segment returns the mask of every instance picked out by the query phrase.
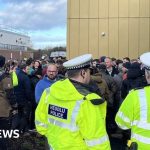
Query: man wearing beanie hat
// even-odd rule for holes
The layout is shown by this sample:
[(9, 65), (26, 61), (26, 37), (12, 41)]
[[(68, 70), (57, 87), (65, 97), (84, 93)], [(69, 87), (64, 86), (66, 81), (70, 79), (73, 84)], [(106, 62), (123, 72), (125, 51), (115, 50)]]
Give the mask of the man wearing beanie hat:
[(90, 79), (90, 69), (89, 69), (92, 57), (91, 53), (74, 58), (68, 61), (62, 65), (67, 69), (67, 79), (60, 80), (55, 83), (49, 88), (44, 91), (41, 98), (38, 106), (36, 110), (35, 118), (36, 128), (39, 133), (46, 136), (49, 144), (53, 149), (58, 150), (88, 150), (86, 149), (93, 150), (97, 149), (106, 150), (110, 150), (110, 145), (105, 126), (106, 108), (106, 103), (101, 97), (96, 94), (91, 92), (88, 86)]
[(123, 62), (123, 67), (127, 69), (129, 69), (131, 65), (130, 62), (125, 62), (124, 64)]
[(150, 148), (150, 122), (149, 118), (150, 114), (150, 52), (146, 52), (148, 53), (145, 53), (140, 56), (140, 60), (143, 65), (145, 69), (145, 74), (148, 85), (144, 87), (137, 88), (131, 91), (130, 92), (125, 99), (120, 108), (116, 116), (116, 122), (120, 128), (125, 129), (131, 129), (131, 139), (128, 143), (129, 148), (130, 147), (134, 146), (135, 149), (142, 150), (149, 150)]

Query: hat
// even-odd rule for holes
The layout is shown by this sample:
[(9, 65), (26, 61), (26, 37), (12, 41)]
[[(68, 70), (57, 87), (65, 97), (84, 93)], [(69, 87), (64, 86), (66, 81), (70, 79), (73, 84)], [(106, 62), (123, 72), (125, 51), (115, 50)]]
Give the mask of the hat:
[(27, 66), (28, 65), (24, 62), (21, 62), (18, 66), (21, 70), (26, 68)]
[(150, 70), (150, 52), (146, 52), (148, 53), (145, 53), (140, 56), (140, 60), (144, 66), (145, 69)]
[(98, 68), (101, 70), (106, 70), (106, 65), (104, 63), (100, 63), (102, 64), (99, 64)]
[(125, 62), (127, 63), (123, 63), (123, 67), (126, 67), (124, 68), (129, 69), (131, 66), (130, 62)]
[(101, 56), (99, 60), (100, 62), (104, 62), (106, 57), (107, 56)]
[(130, 65), (130, 69), (134, 69), (141, 70), (141, 64), (137, 62), (135, 62)]
[(63, 65), (66, 69), (71, 70), (85, 68), (89, 68), (91, 63), (92, 58), (92, 54), (84, 54), (86, 55), (79, 56), (72, 59), (64, 63), (63, 64)]

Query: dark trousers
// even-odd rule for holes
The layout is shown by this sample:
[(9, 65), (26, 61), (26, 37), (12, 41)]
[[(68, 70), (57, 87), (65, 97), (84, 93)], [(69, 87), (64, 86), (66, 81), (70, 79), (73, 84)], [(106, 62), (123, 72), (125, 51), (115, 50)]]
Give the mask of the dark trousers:
[(18, 108), (18, 113), (12, 117), (12, 124), (11, 128), (14, 129), (19, 129), (20, 132), (26, 132), (24, 131), (28, 130), (29, 126), (29, 120), (30, 112), (31, 110), (29, 105), (27, 104), (23, 105), (19, 105)]
[[(0, 130), (9, 130), (10, 128), (10, 123), (9, 118), (1, 118), (0, 116)], [(7, 150), (8, 148), (9, 143), (9, 139), (5, 138), (1, 137), (3, 138), (0, 138), (0, 150)]]

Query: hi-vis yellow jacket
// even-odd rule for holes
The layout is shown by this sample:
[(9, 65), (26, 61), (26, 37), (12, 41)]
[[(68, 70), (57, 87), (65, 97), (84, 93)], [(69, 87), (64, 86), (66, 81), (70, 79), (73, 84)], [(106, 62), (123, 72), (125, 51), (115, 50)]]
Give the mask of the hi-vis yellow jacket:
[(17, 75), (15, 71), (14, 70), (11, 74), (12, 78), (13, 87), (18, 86), (18, 79)]
[(138, 150), (150, 150), (150, 86), (146, 86), (145, 88), (141, 89), (132, 90), (128, 95), (122, 104), (116, 116), (116, 122), (120, 128), (125, 129), (131, 129), (131, 141), (136, 142), (137, 142), (138, 146)]
[(69, 79), (64, 79), (66, 80), (61, 80), (56, 82), (49, 88), (44, 91), (41, 98), (36, 110), (35, 117), (35, 122), (37, 131), (41, 134), (46, 136), (48, 140), (49, 145), (55, 150), (110, 150), (110, 146), (108, 137), (106, 131), (105, 127), (106, 107), (106, 102), (99, 105), (92, 105), (91, 100), (101, 99), (100, 97), (93, 93), (86, 96), (80, 94), (72, 84)]

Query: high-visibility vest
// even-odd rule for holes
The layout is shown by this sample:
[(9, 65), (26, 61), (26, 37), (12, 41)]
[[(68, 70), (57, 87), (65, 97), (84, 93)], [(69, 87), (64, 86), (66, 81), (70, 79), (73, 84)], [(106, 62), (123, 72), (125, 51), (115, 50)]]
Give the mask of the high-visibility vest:
[(101, 98), (97, 94), (91, 93), (86, 96), (86, 97), (78, 92), (69, 79), (64, 79), (66, 80), (61, 80), (54, 83), (51, 87), (46, 89), (43, 93), (40, 100), (35, 113), (35, 122), (37, 131), (41, 134), (46, 136), (51, 147), (55, 150), (93, 150), (97, 149), (102, 150), (110, 150), (110, 145), (105, 126), (106, 108), (106, 102), (99, 105), (94, 105), (91, 103), (91, 99), (96, 101)]
[(131, 129), (131, 141), (136, 142), (138, 145), (138, 150), (150, 150), (150, 86), (147, 86), (142, 89), (137, 89), (133, 90), (129, 93), (119, 109), (115, 119), (119, 127), (126, 130), (127, 129)]
[(17, 75), (15, 71), (12, 72), (12, 77), (13, 87), (18, 86), (18, 79)]

